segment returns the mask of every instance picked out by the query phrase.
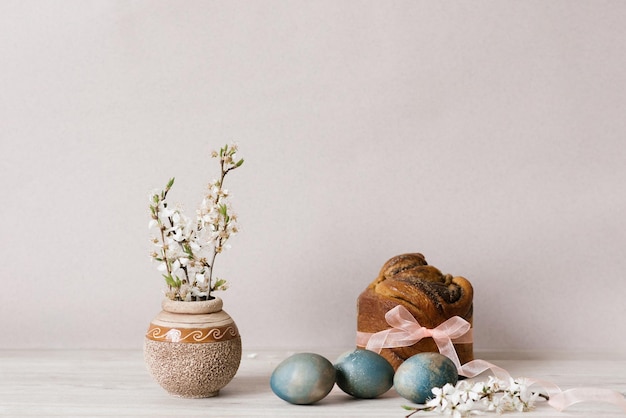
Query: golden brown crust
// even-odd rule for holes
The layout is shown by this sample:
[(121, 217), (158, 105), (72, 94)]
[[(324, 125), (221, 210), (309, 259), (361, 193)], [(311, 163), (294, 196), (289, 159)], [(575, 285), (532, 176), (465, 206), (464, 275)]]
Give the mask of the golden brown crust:
[[(357, 299), (357, 331), (374, 333), (389, 328), (384, 317), (386, 312), (398, 305), (404, 306), (423, 327), (434, 328), (449, 318), (457, 315), (472, 323), (473, 311), (473, 289), (469, 281), (463, 277), (442, 274), (439, 269), (428, 265), (423, 255), (419, 253), (399, 255), (388, 260), (382, 267), (378, 276)], [(407, 358), (419, 352), (439, 351), (431, 338), (425, 338), (413, 346), (381, 350), (381, 354), (396, 368)], [(456, 347), (462, 364), (473, 359), (473, 344), (457, 344)]]

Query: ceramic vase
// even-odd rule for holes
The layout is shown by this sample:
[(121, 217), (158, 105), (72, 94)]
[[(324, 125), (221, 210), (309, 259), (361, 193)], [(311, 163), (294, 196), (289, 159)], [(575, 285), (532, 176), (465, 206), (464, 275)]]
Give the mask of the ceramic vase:
[(208, 301), (186, 302), (163, 299), (162, 310), (151, 322), (144, 340), (144, 356), (148, 370), (156, 381), (168, 392), (175, 396), (187, 398), (203, 398), (217, 396), (220, 390), (230, 382), (237, 372), (242, 356), (241, 339), (236, 324), (230, 316), (222, 309), (223, 303), (219, 297)]

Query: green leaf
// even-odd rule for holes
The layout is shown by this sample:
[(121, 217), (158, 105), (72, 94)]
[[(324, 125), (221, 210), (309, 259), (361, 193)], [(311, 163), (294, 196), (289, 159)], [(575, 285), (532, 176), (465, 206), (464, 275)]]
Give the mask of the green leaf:
[(239, 167), (244, 163), (244, 159), (240, 159), (235, 165), (235, 167)]
[(173, 176), (168, 182), (166, 186), (167, 189), (169, 189), (173, 186), (175, 179)]
[(176, 283), (174, 279), (173, 279), (171, 275), (167, 274), (163, 274), (163, 278), (164, 277), (166, 282), (169, 286), (176, 287)]
[(177, 277), (172, 277), (171, 274), (162, 274), (165, 279), (166, 283), (170, 286), (177, 288), (181, 288), (182, 283), (181, 279), (176, 276)]

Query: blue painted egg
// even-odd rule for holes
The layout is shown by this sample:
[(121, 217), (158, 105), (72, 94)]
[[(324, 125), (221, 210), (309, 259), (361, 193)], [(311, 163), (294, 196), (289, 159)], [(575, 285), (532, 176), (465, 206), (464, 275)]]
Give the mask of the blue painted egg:
[(378, 397), (388, 391), (393, 385), (394, 370), (387, 360), (375, 352), (361, 349), (358, 349), (354, 351), (345, 353), (338, 358), (335, 363), (337, 385), (346, 393), (357, 398), (369, 399)]
[(455, 385), (458, 379), (458, 373), (455, 365), (449, 358), (438, 353), (429, 353), (416, 354), (403, 362), (397, 369), (394, 378), (394, 387), (398, 394), (407, 399), (415, 403), (420, 404), (424, 403), (433, 396), (431, 389), (437, 387), (442, 387), (447, 383)]
[(324, 357), (320, 355), (312, 353), (298, 353), (287, 358), (278, 365), (273, 372), (270, 379), (270, 385), (273, 392), (282, 399), (293, 404), (302, 405), (311, 404), (317, 402), (325, 397), (332, 389), (335, 383), (335, 369), (331, 362)]

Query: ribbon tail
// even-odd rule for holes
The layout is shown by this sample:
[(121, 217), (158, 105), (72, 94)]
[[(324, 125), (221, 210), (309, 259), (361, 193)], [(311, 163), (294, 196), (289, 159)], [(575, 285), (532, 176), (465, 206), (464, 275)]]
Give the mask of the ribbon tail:
[(624, 411), (626, 411), (626, 400), (621, 393), (609, 389), (597, 388), (573, 388), (554, 394), (550, 394), (549, 404), (557, 410), (562, 411), (572, 405), (583, 402), (598, 402), (609, 403), (618, 406)]
[(452, 360), (459, 372), (463, 369), (462, 368), (459, 357), (453, 344), (455, 342), (471, 342), (471, 333), (468, 337), (467, 335), (471, 329), (471, 324), (458, 316), (455, 316), (445, 321), (434, 329), (431, 334), (441, 354), (446, 356)]
[(503, 381), (508, 381), (511, 379), (511, 375), (504, 369), (491, 363), (484, 360), (476, 359), (478, 360), (473, 360), (465, 364), (459, 368), (459, 375), (470, 378), (477, 376), (486, 371), (491, 370), (495, 377)]
[(453, 345), (451, 341), (447, 336), (443, 337), (434, 336), (432, 337), (436, 344), (439, 350), (440, 354), (441, 354), (449, 358), (456, 366), (457, 370), (461, 370), (462, 366), (461, 365), (460, 360)]

